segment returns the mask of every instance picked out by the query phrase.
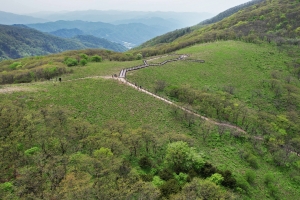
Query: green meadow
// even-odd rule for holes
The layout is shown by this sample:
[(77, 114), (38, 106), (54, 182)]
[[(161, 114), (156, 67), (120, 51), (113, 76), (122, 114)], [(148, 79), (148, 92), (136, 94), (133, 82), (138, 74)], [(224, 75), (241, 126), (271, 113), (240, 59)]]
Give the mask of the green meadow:
[[(177, 51), (178, 54), (190, 54), (186, 61), (181, 61), (169, 63), (163, 66), (155, 67), (151, 67), (141, 70), (130, 72), (127, 75), (128, 80), (139, 84), (153, 91), (156, 81), (160, 80), (164, 81), (169, 85), (179, 86), (182, 85), (188, 85), (195, 89), (202, 90), (217, 91), (222, 90), (227, 86), (233, 86), (235, 89), (234, 95), (238, 98), (244, 101), (251, 98), (253, 92), (261, 87), (264, 81), (271, 79), (271, 72), (278, 73), (280, 77), (285, 77), (289, 75), (287, 71), (287, 64), (293, 60), (284, 52), (280, 52), (271, 45), (259, 45), (235, 41), (226, 41), (203, 44), (194, 46)], [(188, 61), (190, 59), (205, 60), (205, 63), (200, 63)], [(295, 85), (299, 83), (295, 78), (294, 80)]]

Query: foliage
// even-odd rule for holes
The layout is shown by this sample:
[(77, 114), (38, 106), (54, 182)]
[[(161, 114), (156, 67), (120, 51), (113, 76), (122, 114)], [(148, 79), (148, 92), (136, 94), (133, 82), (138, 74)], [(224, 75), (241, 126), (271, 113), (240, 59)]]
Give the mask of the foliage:
[(263, 1), (264, 0), (254, 0), (247, 2), (231, 8), (220, 13), (216, 16), (210, 19), (204, 21), (199, 24), (201, 25), (205, 25), (215, 23), (220, 21), (227, 17), (228, 17), (238, 12), (242, 12), (242, 10), (246, 8), (254, 5), (259, 3)]
[(24, 152), (25, 155), (28, 156), (32, 155), (41, 150), (37, 147), (33, 147), (29, 149)]
[(15, 70), (22, 67), (22, 63), (20, 62), (15, 62), (10, 65), (9, 66), (10, 69)]
[(88, 60), (88, 55), (87, 55), (83, 53), (82, 53), (79, 55), (81, 59), (83, 59)]
[(166, 164), (173, 168), (176, 172), (178, 172), (182, 171), (187, 172), (191, 169), (193, 168), (197, 170), (201, 169), (204, 164), (204, 162), (201, 156), (192, 148), (190, 148), (186, 142), (178, 141), (179, 142), (170, 143), (167, 148), (165, 158)]
[(217, 173), (214, 174), (210, 177), (207, 179), (213, 182), (217, 185), (220, 185), (224, 179), (224, 178), (221, 174)]
[(142, 168), (147, 168), (145, 169), (150, 168), (152, 167), (152, 163), (150, 159), (147, 157), (142, 157), (139, 161), (139, 166)]
[(13, 184), (10, 182), (6, 182), (1, 184), (0, 185), (0, 191), (5, 192), (13, 192)]
[[(79, 63), (81, 66), (84, 66), (89, 62), (85, 59), (81, 59)], [(67, 65), (68, 65), (68, 64), (67, 63)]]
[(144, 56), (140, 53), (139, 52), (136, 56), (137, 61), (138, 60), (141, 60), (143, 57)]
[(65, 63), (68, 67), (77, 66), (78, 65), (78, 61), (77, 60), (73, 58), (67, 58), (69, 57), (65, 58), (64, 65)]
[(167, 197), (172, 194), (175, 194), (179, 192), (181, 188), (177, 181), (174, 179), (170, 179), (160, 186), (160, 189), (162, 196)]
[[(243, 5), (238, 6), (221, 13), (210, 21), (202, 22), (210, 24), (206, 26), (198, 26), (192, 27), (193, 31), (167, 43), (162, 44), (158, 42), (156, 43), (150, 41), (137, 50), (144, 55), (150, 56), (163, 54), (175, 51), (199, 43), (215, 42), (221, 40), (239, 40), (251, 43), (261, 44), (264, 41), (280, 46), (287, 45), (296, 47), (300, 43), (296, 29), (300, 26), (298, 13), (300, 4), (296, 2), (284, 1), (264, 1), (259, 0), (255, 1), (251, 1)], [(172, 37), (172, 33), (165, 35), (167, 40)], [(217, 21), (216, 23), (211, 24), (210, 23)], [(249, 6), (254, 4), (256, 6)]]
[(94, 62), (102, 62), (102, 57), (98, 55), (95, 55), (91, 57), (91, 61)]
[(256, 176), (255, 172), (251, 170), (246, 171), (246, 174), (245, 174), (247, 182), (251, 184), (253, 184), (255, 180)]
[(159, 176), (154, 176), (152, 181), (153, 185), (154, 185), (157, 187), (163, 186), (162, 185), (166, 182), (159, 177)]
[(167, 168), (164, 168), (164, 169), (160, 171), (158, 175), (160, 176), (158, 177), (162, 177), (160, 178), (164, 180), (167, 181), (173, 178), (174, 177), (171, 169)]
[(189, 175), (181, 172), (177, 175), (175, 172), (174, 177), (174, 179), (177, 180), (177, 181), (181, 187), (182, 186), (185, 185), (187, 181), (188, 176)]

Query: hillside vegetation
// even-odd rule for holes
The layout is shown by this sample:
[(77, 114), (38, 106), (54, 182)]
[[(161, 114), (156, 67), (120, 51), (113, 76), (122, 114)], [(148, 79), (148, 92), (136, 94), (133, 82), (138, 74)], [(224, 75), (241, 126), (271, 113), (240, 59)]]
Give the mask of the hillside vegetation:
[(0, 60), (7, 59), (14, 59), (23, 57), (44, 55), (62, 52), (67, 50), (71, 50), (93, 48), (104, 48), (116, 51), (124, 51), (127, 49), (125, 47), (119, 44), (108, 41), (104, 39), (89, 36), (81, 37), (77, 37), (76, 40), (66, 39), (57, 37), (28, 28), (24, 27), (8, 26), (4, 25), (0, 25)]
[(211, 18), (203, 21), (197, 25), (195, 25), (191, 27), (184, 28), (170, 32), (154, 38), (146, 42), (135, 48), (136, 49), (141, 49), (146, 47), (150, 47), (156, 45), (164, 43), (170, 43), (177, 39), (178, 38), (190, 33), (194, 30), (196, 30), (204, 26), (205, 25), (215, 23), (220, 21), (227, 17), (228, 17), (241, 10), (250, 6), (254, 5), (263, 1), (264, 0), (253, 0), (248, 2), (231, 8), (227, 10), (220, 13), (214, 17)]
[(178, 38), (170, 43), (160, 44), (136, 50), (143, 52), (143, 55), (154, 55), (167, 53), (198, 43), (212, 42), (219, 40), (239, 40), (247, 42), (258, 43), (265, 41), (272, 43), (278, 46), (291, 45), (296, 47), (300, 45), (299, 35), (300, 36), (299, 28), (300, 26), (300, 21), (299, 17), (300, 3), (298, 0), (275, 0), (273, 1), (265, 1), (246, 8), (226, 18), (219, 22), (197, 29), (190, 33)]
[[(132, 56), (103, 51), (97, 53), (103, 57), (102, 62), (89, 62), (83, 66), (74, 66), (70, 68), (73, 72), (62, 76), (63, 82), (53, 81), (39, 82), (21, 85), (17, 84), (11, 88), (22, 88), (27, 91), (0, 94), (1, 153), (2, 157), (0, 184), (0, 198), (47, 198), (72, 199), (76, 198), (105, 199), (143, 198), (150, 199), (198, 199), (296, 199), (299, 195), (299, 157), (291, 151), (298, 151), (298, 94), (299, 81), (290, 70), (294, 67), (288, 65), (292, 59), (284, 52), (280, 52), (268, 44), (260, 45), (228, 41), (202, 45), (184, 49), (177, 53), (188, 53), (190, 60), (204, 59), (205, 63), (186, 61), (178, 61), (159, 67), (153, 67), (136, 71), (127, 78), (139, 85), (209, 117), (222, 122), (236, 124), (245, 129), (247, 133), (222, 128), (173, 107), (115, 80), (102, 79), (98, 76), (110, 77), (125, 68), (142, 64), (141, 60), (123, 61), (113, 61), (123, 55), (128, 58)], [(58, 57), (84, 58), (97, 52), (73, 52), (43, 57), (40, 61)], [(275, 102), (289, 100), (291, 95), (296, 98), (289, 104), (282, 105)], [(177, 57), (172, 55), (148, 62), (154, 63)], [(282, 95), (276, 95), (277, 87), (281, 87)], [(291, 86), (294, 90), (285, 90)], [(263, 78), (264, 85), (260, 86)]]
[(263, 1), (265, 0), (252, 0), (248, 2), (247, 2), (231, 8), (226, 10), (211, 18), (203, 21), (199, 23), (199, 25), (203, 25), (215, 23), (220, 21), (227, 17), (228, 17), (243, 9), (254, 5)]
[[(53, 78), (67, 74), (73, 73), (73, 68), (76, 66), (84, 66), (90, 63), (94, 63), (114, 61), (127, 61), (140, 60), (142, 55), (138, 54), (136, 55), (130, 54), (125, 54), (114, 52), (107, 50), (87, 49), (89, 50), (68, 51), (60, 54), (56, 54), (44, 56), (38, 56), (25, 58), (14, 60), (8, 60), (0, 62), (0, 84), (27, 83), (34, 81), (42, 81), (49, 80)], [(89, 75), (95, 74), (95, 71), (93, 72), (91, 71)], [(93, 67), (93, 71), (98, 69)], [(113, 67), (112, 64), (108, 66)]]
[[(294, 14), (299, 7), (300, 1), (285, 1), (271, 0), (249, 7), (217, 23), (193, 30), (170, 43), (119, 54), (106, 50), (82, 50), (65, 52), (60, 54), (19, 59), (0, 62), (0, 144), (0, 199), (169, 199), (174, 200), (205, 199), (209, 200), (222, 199), (281, 199), (294, 200), (300, 197), (300, 74), (299, 47), (290, 41), (298, 41), (298, 15)], [(142, 65), (146, 67), (128, 72), (126, 79), (138, 87), (130, 87), (127, 81), (114, 76), (124, 69)], [(286, 32), (284, 27), (273, 32), (263, 32), (258, 30), (273, 30), (275, 24), (284, 19), (276, 16), (284, 16), (292, 28)], [(154, 65), (180, 56), (181, 59), (161, 65)], [(155, 57), (145, 57), (170, 51), (173, 53)], [(155, 97), (146, 91), (159, 95), (165, 99)], [(260, 21), (268, 23), (259, 29)], [(263, 20), (253, 17), (263, 14)]]

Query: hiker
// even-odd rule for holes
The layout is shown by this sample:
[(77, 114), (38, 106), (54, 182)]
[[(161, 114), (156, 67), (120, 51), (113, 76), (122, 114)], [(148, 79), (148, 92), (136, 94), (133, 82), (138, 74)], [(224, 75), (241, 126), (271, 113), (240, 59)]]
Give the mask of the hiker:
[(61, 80), (63, 79), (59, 78), (59, 82), (63, 81)]

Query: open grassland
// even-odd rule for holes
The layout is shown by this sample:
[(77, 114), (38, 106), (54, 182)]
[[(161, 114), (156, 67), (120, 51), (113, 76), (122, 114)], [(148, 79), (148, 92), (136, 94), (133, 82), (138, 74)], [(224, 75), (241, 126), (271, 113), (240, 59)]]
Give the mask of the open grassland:
[[(196, 59), (205, 60), (205, 63), (200, 63), (188, 61), (184, 61), (169, 63), (163, 66), (146, 68), (146, 69), (131, 72), (127, 74), (128, 80), (143, 86), (148, 89), (154, 91), (157, 81), (165, 81), (168, 86), (179, 86), (186, 85), (198, 90), (203, 90), (215, 92), (219, 91), (223, 91), (228, 87), (232, 87), (234, 96), (243, 101), (248, 102), (252, 98), (253, 94), (256, 90), (261, 90), (268, 82), (272, 77), (272, 73), (284, 78), (290, 76), (287, 68), (287, 64), (292, 62), (292, 58), (288, 57), (285, 52), (281, 52), (268, 45), (258, 45), (233, 41), (228, 41), (224, 42), (219, 42), (203, 44), (180, 50), (175, 53), (184, 54), (190, 54), (189, 59)], [(273, 99), (273, 94), (267, 90), (263, 90), (266, 102), (271, 102)], [(300, 81), (293, 77), (291, 82), (297, 86)]]
[[(157, 130), (164, 132), (172, 130), (181, 130), (180, 125), (175, 123), (171, 116), (171, 107), (156, 99), (143, 93), (137, 91), (115, 80), (106, 80), (99, 78), (97, 79), (89, 79), (63, 82), (61, 83), (56, 83), (48, 82), (41, 84), (33, 84), (32, 87), (38, 92), (30, 93), (25, 93), (21, 95), (18, 93), (13, 93), (11, 98), (21, 99), (27, 102), (32, 109), (46, 108), (58, 105), (68, 108), (70, 110), (74, 111), (74, 117), (80, 117), (86, 119), (91, 123), (101, 126), (105, 122), (112, 119), (124, 122), (133, 128), (136, 128), (145, 125), (150, 125)], [(5, 93), (1, 98), (9, 98)]]
[(69, 74), (66, 74), (62, 76), (63, 80), (70, 80), (80, 78), (95, 76), (110, 76), (115, 75), (113, 74), (119, 75), (119, 73), (122, 69), (143, 64), (142, 60), (136, 61), (127, 61), (123, 62), (117, 61), (112, 61), (104, 60), (103, 62), (99, 63), (89, 63), (85, 66), (84, 67), (80, 66), (72, 67), (73, 73)]

